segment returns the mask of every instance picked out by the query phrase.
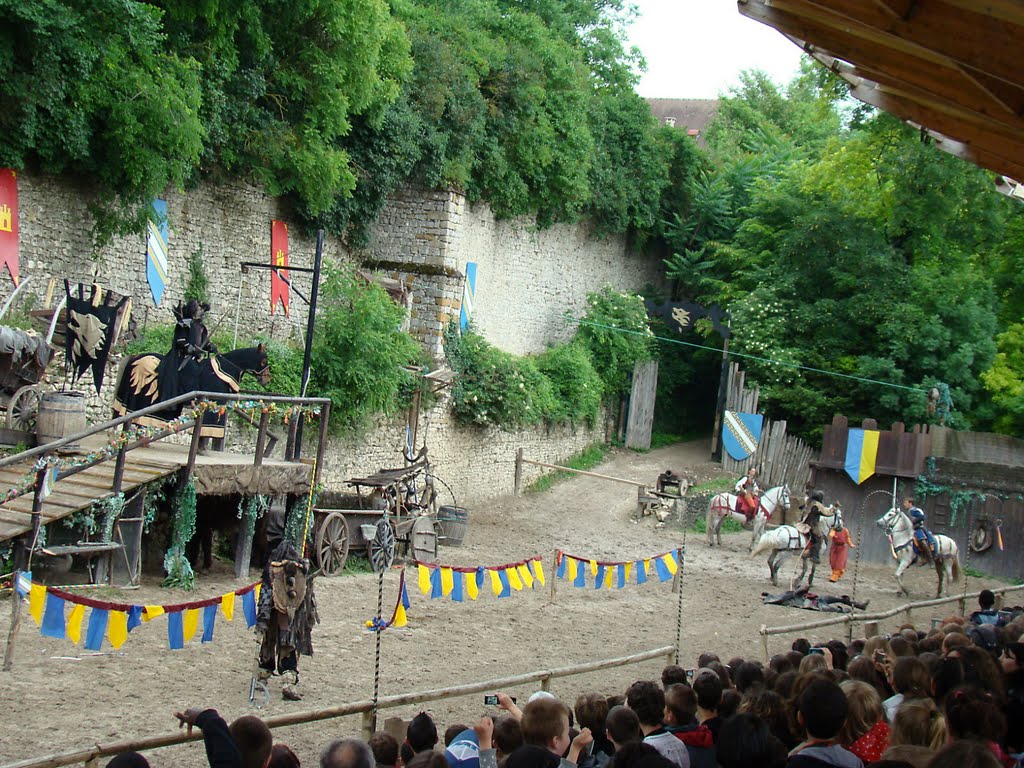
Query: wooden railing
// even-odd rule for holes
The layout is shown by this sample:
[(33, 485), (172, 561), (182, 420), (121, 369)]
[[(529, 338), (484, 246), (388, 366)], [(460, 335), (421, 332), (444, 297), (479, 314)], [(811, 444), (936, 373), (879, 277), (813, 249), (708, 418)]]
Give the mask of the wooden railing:
[[(626, 656), (551, 669), (535, 671), (513, 676), (437, 689), (381, 697), (376, 702), (364, 700), (317, 710), (284, 714), (265, 718), (264, 722), (271, 729), (362, 714), (362, 738), (369, 739), (378, 710), (447, 699), (479, 693), (489, 693), (539, 681), (542, 690), (548, 690), (552, 679), (588, 673), (664, 658), (671, 660), (677, 652), (676, 646), (666, 646)], [(56, 768), (83, 763), (129, 751), (144, 751), (199, 740), (203, 736), (197, 728), (192, 734), (179, 731), (153, 736), (94, 745), (78, 750), (29, 759), (4, 765), (0, 768)]]

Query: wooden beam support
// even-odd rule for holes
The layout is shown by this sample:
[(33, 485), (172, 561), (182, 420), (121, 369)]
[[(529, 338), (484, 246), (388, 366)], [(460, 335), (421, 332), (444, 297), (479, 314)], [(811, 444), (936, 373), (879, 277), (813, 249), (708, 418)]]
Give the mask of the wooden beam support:
[(1024, 28), (996, 19), (989, 15), (949, 6), (936, 0), (919, 0), (918, 9), (909, 21), (893, 18), (891, 14), (861, 0), (828, 0), (827, 4), (810, 0), (772, 0), (773, 7), (830, 27), (845, 35), (858, 37), (874, 45), (902, 51), (925, 60), (949, 62), (968, 66), (1011, 83), (1022, 83), (1022, 74), (1019, 64), (1019, 41), (1024, 38)]

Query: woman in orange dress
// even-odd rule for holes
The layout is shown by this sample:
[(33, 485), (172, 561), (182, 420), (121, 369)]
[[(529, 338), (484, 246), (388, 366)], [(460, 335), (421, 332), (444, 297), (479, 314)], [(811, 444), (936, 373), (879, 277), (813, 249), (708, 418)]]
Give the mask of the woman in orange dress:
[(831, 539), (830, 556), (830, 564), (832, 571), (829, 581), (835, 583), (843, 576), (846, 568), (849, 548), (854, 548), (848, 528), (841, 527), (836, 530), (830, 531), (829, 535)]

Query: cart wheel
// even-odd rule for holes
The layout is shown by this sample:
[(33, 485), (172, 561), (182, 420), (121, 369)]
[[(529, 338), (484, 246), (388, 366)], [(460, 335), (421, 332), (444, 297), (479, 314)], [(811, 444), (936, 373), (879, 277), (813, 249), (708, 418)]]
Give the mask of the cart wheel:
[(376, 532), (368, 544), (369, 557), (372, 570), (376, 573), (380, 573), (390, 568), (394, 561), (395, 555), (395, 532), (389, 520), (383, 518), (378, 522)]
[(38, 385), (29, 385), (18, 389), (8, 403), (7, 416), (7, 424), (8, 428), (21, 431), (31, 432), (35, 430), (37, 416), (41, 400), (42, 388)]
[(434, 527), (434, 518), (427, 516), (422, 516), (415, 519), (409, 535), (409, 541), (412, 554), (417, 562), (434, 563), (438, 562), (438, 536)]
[(348, 554), (350, 545), (348, 527), (344, 518), (339, 512), (332, 512), (324, 518), (316, 533), (314, 545), (318, 563), (321, 571), (324, 575), (331, 576), (338, 575), (343, 570)]

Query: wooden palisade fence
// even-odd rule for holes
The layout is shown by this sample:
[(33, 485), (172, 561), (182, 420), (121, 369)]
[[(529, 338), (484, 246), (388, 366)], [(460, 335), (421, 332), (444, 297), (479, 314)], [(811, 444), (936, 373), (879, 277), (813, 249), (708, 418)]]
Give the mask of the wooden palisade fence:
[[(786, 433), (786, 420), (772, 421), (765, 419), (758, 448), (750, 457), (741, 461), (734, 460), (723, 449), (722, 464), (724, 470), (739, 477), (752, 465), (758, 470), (758, 483), (764, 489), (785, 484), (795, 493), (802, 492), (810, 480), (810, 463), (816, 453), (801, 439)], [(759, 389), (745, 387), (745, 373), (734, 361), (730, 366), (726, 405), (727, 410), (756, 414), (758, 406)]]

